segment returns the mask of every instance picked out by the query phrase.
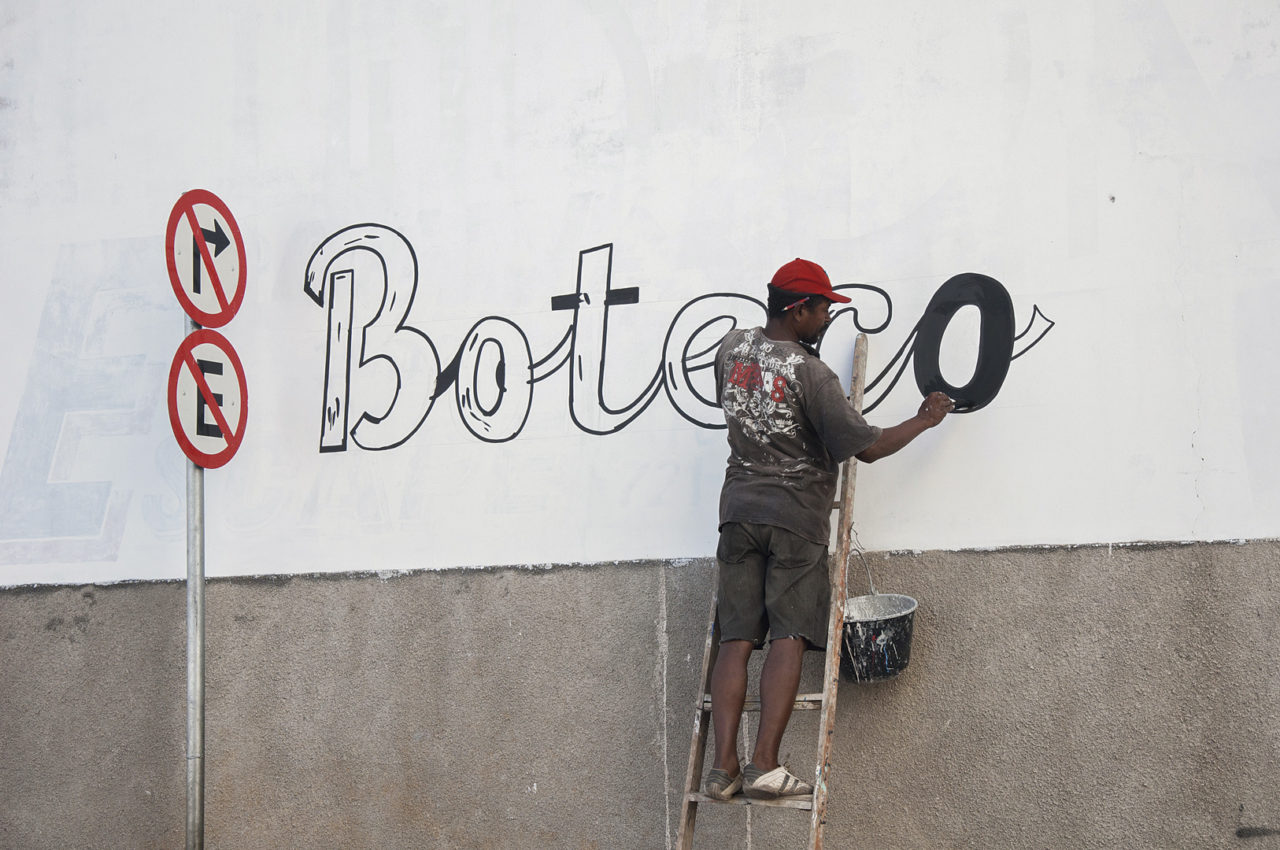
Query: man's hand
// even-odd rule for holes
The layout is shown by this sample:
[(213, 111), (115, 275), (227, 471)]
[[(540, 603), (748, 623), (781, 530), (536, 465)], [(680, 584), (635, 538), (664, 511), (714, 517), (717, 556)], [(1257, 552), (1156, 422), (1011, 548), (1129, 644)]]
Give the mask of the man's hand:
[(925, 422), (929, 428), (937, 426), (955, 406), (954, 402), (945, 394), (939, 391), (931, 392), (923, 401), (918, 412), (917, 416)]
[(953, 401), (943, 392), (932, 392), (925, 398), (915, 416), (897, 425), (885, 428), (876, 443), (856, 455), (857, 459), (863, 462), (870, 463), (893, 454), (908, 444), (923, 432), (939, 424), (955, 406)]

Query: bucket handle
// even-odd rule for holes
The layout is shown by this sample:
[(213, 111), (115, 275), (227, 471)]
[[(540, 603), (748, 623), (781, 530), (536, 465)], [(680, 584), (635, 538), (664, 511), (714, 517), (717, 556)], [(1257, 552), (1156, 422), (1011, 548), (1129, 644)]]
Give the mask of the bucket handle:
[[(863, 547), (858, 539), (856, 529), (851, 529), (854, 541), (853, 552), (857, 555), (863, 566), (867, 576), (868, 582), (872, 595), (878, 595), (869, 566), (863, 554)], [(844, 566), (845, 572), (845, 586), (848, 587), (848, 574), (849, 562), (847, 559)]]

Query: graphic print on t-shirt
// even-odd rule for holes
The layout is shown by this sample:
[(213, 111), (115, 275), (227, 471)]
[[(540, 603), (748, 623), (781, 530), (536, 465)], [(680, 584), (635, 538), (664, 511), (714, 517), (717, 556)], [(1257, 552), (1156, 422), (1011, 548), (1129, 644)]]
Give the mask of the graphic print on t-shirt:
[(744, 434), (760, 444), (767, 444), (774, 434), (796, 435), (799, 425), (794, 407), (787, 399), (786, 390), (796, 379), (796, 366), (803, 362), (803, 356), (793, 352), (782, 353), (757, 330), (753, 329), (730, 351), (728, 372), (725, 376), (722, 403), (725, 412), (738, 421)]

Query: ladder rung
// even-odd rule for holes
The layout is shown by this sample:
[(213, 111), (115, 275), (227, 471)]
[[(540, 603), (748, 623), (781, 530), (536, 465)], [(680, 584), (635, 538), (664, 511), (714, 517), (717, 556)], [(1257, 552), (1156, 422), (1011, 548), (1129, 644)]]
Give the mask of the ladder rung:
[[(823, 693), (812, 693), (798, 694), (792, 710), (816, 710), (822, 707)], [(755, 712), (760, 710), (760, 703), (758, 698), (748, 698), (744, 704), (743, 711)], [(711, 695), (704, 695), (701, 705), (703, 711), (711, 711)]]
[(685, 800), (696, 803), (721, 803), (731, 805), (775, 807), (807, 810), (812, 810), (813, 805), (811, 795), (790, 797), (772, 800), (754, 799), (741, 794), (735, 796), (727, 801), (718, 800), (700, 792), (686, 793)]

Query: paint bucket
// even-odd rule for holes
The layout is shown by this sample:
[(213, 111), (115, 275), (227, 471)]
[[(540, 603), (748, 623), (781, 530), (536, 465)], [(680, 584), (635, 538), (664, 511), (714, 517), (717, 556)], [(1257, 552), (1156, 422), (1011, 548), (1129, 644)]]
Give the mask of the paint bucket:
[(874, 593), (848, 599), (845, 606), (840, 671), (845, 681), (864, 682), (876, 681), (897, 676), (909, 664), (914, 612), (918, 603), (913, 597), (897, 594), (882, 594)]

